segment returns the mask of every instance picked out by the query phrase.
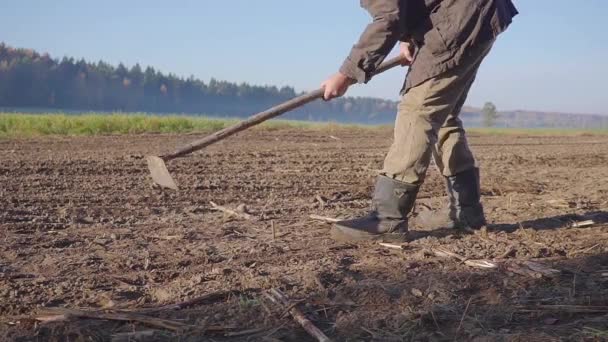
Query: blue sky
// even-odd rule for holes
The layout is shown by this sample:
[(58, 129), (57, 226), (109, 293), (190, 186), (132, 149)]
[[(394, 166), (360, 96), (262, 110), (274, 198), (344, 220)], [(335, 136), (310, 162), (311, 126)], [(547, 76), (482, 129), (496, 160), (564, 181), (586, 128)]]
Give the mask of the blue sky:
[[(337, 69), (369, 19), (356, 0), (316, 0), (298, 1), (276, 0), (234, 0), (230, 1), (192, 0), (175, 1), (141, 0), (120, 1), (54, 0), (23, 0), (19, 1), (0, 1), (0, 39), (12, 46), (32, 48), (59, 58), (65, 55), (96, 61), (100, 59), (116, 64), (122, 62), (129, 66), (137, 62), (183, 76), (193, 75), (204, 80), (212, 78), (257, 84), (290, 85), (301, 91), (317, 88), (322, 80)], [(510, 30), (501, 36), (494, 49), (484, 64), (467, 103), (478, 106), (492, 100), (501, 109), (521, 109), (608, 114), (608, 96), (605, 84), (608, 80), (608, 41), (607, 32), (608, 0), (514, 0), (520, 12)], [(396, 99), (406, 69), (384, 75), (371, 83), (351, 90), (348, 95), (362, 95)]]

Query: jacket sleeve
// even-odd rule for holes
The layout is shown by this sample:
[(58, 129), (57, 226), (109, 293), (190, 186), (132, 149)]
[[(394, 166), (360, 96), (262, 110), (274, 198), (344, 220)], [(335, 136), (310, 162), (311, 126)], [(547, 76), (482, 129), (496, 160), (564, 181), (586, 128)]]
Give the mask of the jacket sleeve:
[(407, 36), (404, 21), (407, 1), (399, 0), (361, 0), (361, 6), (369, 12), (373, 19), (372, 23), (368, 25), (362, 34), (359, 40), (353, 47), (349, 55), (340, 69), (340, 72), (360, 83), (367, 83), (377, 68), (391, 51), (397, 42)]

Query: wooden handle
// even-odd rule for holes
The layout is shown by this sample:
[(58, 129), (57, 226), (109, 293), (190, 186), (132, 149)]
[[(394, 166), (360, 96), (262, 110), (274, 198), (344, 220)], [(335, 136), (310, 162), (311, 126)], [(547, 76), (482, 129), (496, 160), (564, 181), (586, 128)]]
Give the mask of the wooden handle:
[[(254, 115), (249, 118), (234, 125), (223, 129), (201, 139), (195, 141), (177, 150), (172, 153), (161, 156), (164, 161), (168, 161), (191, 153), (213, 144), (230, 136), (266, 121), (321, 98), (324, 96), (324, 89), (318, 89), (285, 102), (265, 111)], [(374, 74), (374, 76), (393, 68), (402, 64), (402, 57), (399, 56), (391, 59), (380, 65)]]

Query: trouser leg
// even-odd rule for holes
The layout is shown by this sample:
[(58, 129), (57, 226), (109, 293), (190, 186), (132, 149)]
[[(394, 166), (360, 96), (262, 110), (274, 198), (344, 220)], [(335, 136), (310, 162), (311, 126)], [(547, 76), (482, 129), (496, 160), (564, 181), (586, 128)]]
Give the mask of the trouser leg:
[(419, 185), (423, 183), (433, 152), (434, 147), (443, 174), (449, 174), (464, 169), (475, 163), (467, 144), (458, 114), (472, 84), (480, 64), (491, 48), (489, 43), (461, 65), (447, 72), (430, 79), (417, 86), (412, 88), (403, 96), (399, 106), (394, 132), (394, 139), (384, 163), (383, 173), (387, 176), (403, 182)]

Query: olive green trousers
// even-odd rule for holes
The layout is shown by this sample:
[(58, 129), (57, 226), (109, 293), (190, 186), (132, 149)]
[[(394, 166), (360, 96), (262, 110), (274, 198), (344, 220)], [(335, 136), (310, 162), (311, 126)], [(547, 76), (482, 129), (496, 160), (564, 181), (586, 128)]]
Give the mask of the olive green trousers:
[(459, 115), (482, 62), (491, 49), (493, 41), (473, 50), (468, 59), (458, 66), (417, 86), (410, 88), (402, 97), (398, 110), (394, 131), (394, 140), (386, 157), (382, 173), (397, 180), (412, 184), (422, 184), (432, 157), (443, 175), (449, 177), (476, 167), (476, 161), (468, 145), (462, 122)]

